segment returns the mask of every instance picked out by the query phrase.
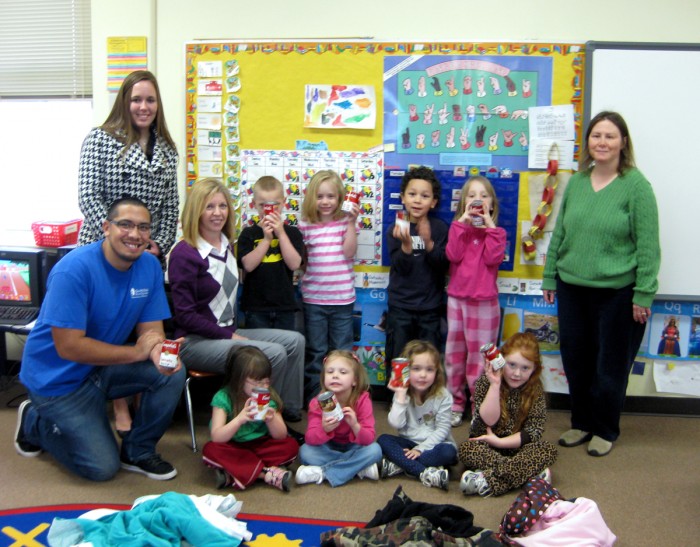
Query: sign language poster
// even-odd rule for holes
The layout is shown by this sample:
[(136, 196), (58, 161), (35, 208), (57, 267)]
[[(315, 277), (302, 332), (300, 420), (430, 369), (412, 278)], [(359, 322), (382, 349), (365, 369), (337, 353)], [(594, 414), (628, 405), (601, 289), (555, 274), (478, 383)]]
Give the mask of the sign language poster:
[[(395, 143), (396, 164), (425, 163), (410, 156), (436, 155), (433, 163), (443, 166), (455, 165), (508, 167), (514, 170), (526, 170), (529, 145), (528, 111), (530, 107), (552, 104), (552, 58), (519, 56), (466, 56), (414, 55), (386, 57), (384, 63), (384, 89), (385, 141)], [(392, 159), (387, 157), (387, 165), (394, 165)]]

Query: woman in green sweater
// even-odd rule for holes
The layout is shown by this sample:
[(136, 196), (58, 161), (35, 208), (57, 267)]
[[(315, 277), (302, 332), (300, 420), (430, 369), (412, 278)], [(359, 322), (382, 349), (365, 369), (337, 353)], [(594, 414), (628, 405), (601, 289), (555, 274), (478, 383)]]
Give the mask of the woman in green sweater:
[(656, 291), (660, 257), (657, 205), (651, 185), (635, 166), (631, 140), (625, 120), (616, 112), (601, 112), (592, 119), (587, 130), (581, 164), (582, 170), (571, 177), (563, 198), (560, 211), (548, 250), (542, 285), (545, 301), (552, 304), (557, 296), (562, 359), (569, 386), (572, 411), (571, 428), (560, 436), (559, 444), (567, 448), (589, 442), (587, 450), (591, 456), (605, 456), (619, 435), (619, 420), (625, 397), (629, 373), (640, 345)]

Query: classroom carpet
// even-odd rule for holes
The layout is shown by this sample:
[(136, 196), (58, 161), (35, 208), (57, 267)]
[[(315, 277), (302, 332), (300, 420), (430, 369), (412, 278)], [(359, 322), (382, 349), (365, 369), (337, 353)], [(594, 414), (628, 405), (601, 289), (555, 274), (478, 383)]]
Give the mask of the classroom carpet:
[[(0, 511), (0, 547), (44, 547), (48, 545), (47, 538), (48, 531), (54, 518), (72, 519), (94, 509), (104, 509), (127, 510), (131, 507), (126, 505), (92, 504), (70, 504), (21, 508)], [(364, 526), (364, 523), (342, 521), (248, 514), (241, 512), (235, 519), (247, 523), (247, 528), (253, 535), (252, 540), (240, 544), (251, 547), (306, 547), (319, 545), (321, 533), (340, 527), (351, 526)]]

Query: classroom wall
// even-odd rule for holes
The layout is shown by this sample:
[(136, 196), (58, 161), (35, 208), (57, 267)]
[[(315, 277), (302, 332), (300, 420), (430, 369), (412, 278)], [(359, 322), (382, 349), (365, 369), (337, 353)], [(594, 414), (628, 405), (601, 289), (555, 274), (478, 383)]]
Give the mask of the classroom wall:
[[(149, 67), (158, 77), (170, 131), (181, 152), (185, 149), (184, 114), (185, 110), (184, 43), (198, 39), (219, 40), (233, 39), (253, 40), (370, 38), (379, 41), (427, 41), (516, 42), (520, 41), (582, 43), (590, 40), (672, 42), (697, 42), (700, 6), (680, 0), (671, 0), (641, 9), (637, 0), (591, 0), (584, 2), (552, 2), (548, 0), (504, 0), (488, 3), (473, 0), (443, 1), (437, 9), (423, 0), (357, 0), (350, 2), (319, 0), (267, 0), (264, 5), (236, 0), (201, 0), (194, 2), (183, 0), (92, 0), (92, 15), (95, 124), (103, 123), (111, 105), (106, 88), (106, 39), (110, 36), (148, 36)], [(181, 161), (179, 178), (184, 196), (185, 162)]]
[[(309, 40), (362, 38), (390, 42), (521, 42), (584, 43), (589, 40), (639, 42), (699, 42), (700, 4), (693, 5), (685, 0), (671, 0), (641, 9), (638, 0), (589, 0), (585, 2), (552, 2), (548, 0), (505, 0), (488, 4), (472, 0), (444, 1), (436, 9), (423, 0), (358, 0), (351, 2), (320, 0), (267, 0), (262, 11), (253, 4), (239, 0), (200, 0), (196, 2), (181, 0), (92, 0), (94, 125), (102, 124), (109, 111), (112, 102), (106, 90), (106, 39), (112, 36), (147, 36), (149, 67), (158, 77), (169, 127), (181, 153), (185, 151), (185, 113), (184, 43), (198, 39), (215, 40)], [(629, 394), (650, 394), (655, 392), (651, 373), (630, 378)], [(184, 198), (185, 162), (181, 158), (179, 176), (181, 193)], [(15, 345), (9, 356), (17, 355), (21, 348)]]

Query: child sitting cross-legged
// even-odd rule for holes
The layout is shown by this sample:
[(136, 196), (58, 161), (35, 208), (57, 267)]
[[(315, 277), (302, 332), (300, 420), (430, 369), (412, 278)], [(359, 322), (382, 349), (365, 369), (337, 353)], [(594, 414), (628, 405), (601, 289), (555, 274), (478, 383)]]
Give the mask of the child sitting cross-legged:
[(470, 438), (459, 445), (459, 459), (468, 469), (462, 476), (460, 487), (465, 495), (478, 494), (482, 496), (501, 495), (524, 484), (530, 478), (537, 475), (551, 482), (550, 467), (557, 459), (557, 449), (550, 443), (541, 439), (546, 419), (546, 402), (541, 378), (542, 364), (537, 340), (532, 333), (516, 333), (508, 339), (501, 349), (506, 364), (497, 370), (487, 361), (484, 366), (484, 372), (476, 381), (474, 394), (475, 410), (471, 425)]
[(382, 434), (378, 440), (384, 454), (381, 471), (382, 478), (406, 473), (419, 479), (426, 486), (448, 489), (449, 473), (445, 467), (456, 463), (457, 447), (451, 433), (451, 416), (452, 396), (445, 387), (445, 375), (438, 350), (430, 342), (414, 340), (405, 346), (401, 356), (409, 359), (408, 383), (396, 385), (393, 381), (387, 387), (394, 392), (393, 402), (388, 417), (389, 424), (398, 430), (398, 435)]
[[(375, 423), (367, 373), (355, 354), (346, 350), (334, 350), (329, 353), (323, 361), (321, 375), (322, 407), (318, 397), (311, 400), (308, 412), (308, 425), (305, 437), (307, 442), (300, 447), (300, 459), (303, 465), (299, 466), (295, 478), (298, 484), (314, 483), (321, 484), (325, 478), (332, 487), (340, 486), (355, 477), (379, 480), (378, 463), (381, 459), (381, 449), (375, 441)], [(335, 406), (340, 407), (342, 414), (332, 412)]]
[[(287, 493), (290, 488), (291, 472), (281, 467), (290, 464), (298, 455), (298, 443), (289, 435), (281, 414), (282, 406), (281, 400), (270, 384), (272, 369), (270, 362), (261, 350), (253, 346), (237, 346), (229, 350), (224, 385), (214, 396), (212, 402), (211, 441), (206, 443), (203, 449), (203, 462), (215, 469), (218, 489), (229, 485), (242, 490), (259, 479)], [(254, 394), (255, 388), (266, 388), (270, 395), (269, 406), (261, 418)]]

